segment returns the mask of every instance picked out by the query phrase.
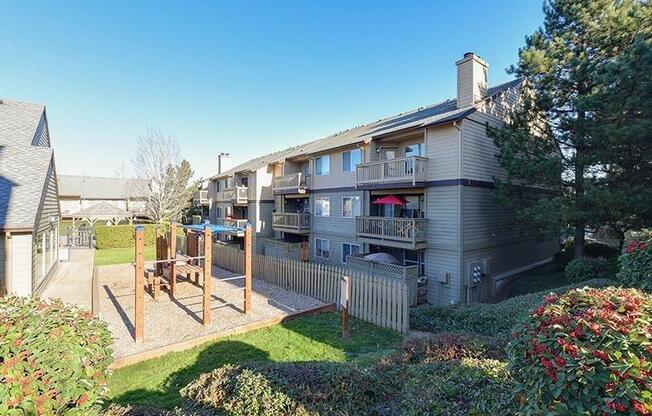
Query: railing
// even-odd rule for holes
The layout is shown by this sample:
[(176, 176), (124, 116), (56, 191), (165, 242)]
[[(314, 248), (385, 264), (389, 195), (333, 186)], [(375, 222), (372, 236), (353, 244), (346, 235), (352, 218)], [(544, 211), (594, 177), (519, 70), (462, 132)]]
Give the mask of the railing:
[(210, 204), (210, 200), (208, 196), (208, 191), (206, 190), (198, 190), (193, 193), (193, 202), (196, 204), (200, 204), (204, 205), (206, 204)]
[(294, 191), (298, 193), (303, 193), (310, 188), (311, 183), (311, 176), (300, 172), (298, 172), (274, 178), (273, 183), (274, 192), (281, 192)]
[(264, 243), (265, 255), (280, 258), (293, 259), (303, 261), (308, 261), (310, 256), (309, 251), (310, 246), (308, 241), (296, 242), (292, 242), (274, 239), (266, 239)]
[(361, 270), (370, 273), (372, 277), (377, 275), (399, 280), (407, 285), (409, 293), (409, 301), (411, 306), (417, 305), (418, 289), (418, 283), (419, 271), (417, 265), (409, 266), (404, 266), (370, 260), (363, 258), (369, 253), (347, 256), (347, 266), (351, 268)]
[(419, 218), (394, 218), (378, 217), (360, 216), (356, 218), (356, 235), (360, 237), (377, 238), (375, 239), (410, 243), (414, 245), (417, 243), (423, 243), (427, 241), (427, 219)]
[[(404, 333), (409, 332), (409, 307), (408, 288), (403, 281), (364, 271), (341, 267), (260, 255), (252, 255), (253, 278), (329, 303), (334, 303), (340, 308), (341, 295), (340, 278), (345, 275), (351, 277), (349, 302), (351, 315), (379, 326), (389, 328)], [(221, 244), (214, 244), (212, 259), (214, 265), (236, 273), (244, 273), (244, 251)]]
[(217, 218), (216, 220), (216, 224), (218, 225), (222, 225), (226, 227), (245, 228), (247, 224), (248, 220), (246, 219), (235, 219)]
[(273, 220), (272, 225), (274, 230), (279, 231), (285, 231), (308, 232), (310, 231), (310, 213), (288, 213), (282, 212), (280, 213), (273, 213)]
[(413, 156), (409, 157), (366, 163), (357, 165), (356, 170), (356, 184), (360, 185), (365, 184), (404, 181), (411, 181), (413, 185), (426, 180), (426, 176), (428, 159), (423, 157)]
[(225, 189), (217, 193), (216, 200), (221, 201), (225, 201), (237, 204), (246, 204), (248, 201), (248, 186), (238, 186), (234, 188)]

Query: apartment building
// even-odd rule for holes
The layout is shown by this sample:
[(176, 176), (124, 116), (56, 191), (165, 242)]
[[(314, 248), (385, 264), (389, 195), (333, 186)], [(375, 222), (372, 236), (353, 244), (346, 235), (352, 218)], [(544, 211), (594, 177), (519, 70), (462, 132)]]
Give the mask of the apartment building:
[[(457, 96), (439, 103), (366, 124), (302, 145), (249, 161), (216, 177), (214, 181), (222, 181), (231, 193), (247, 195), (247, 211), (227, 211), (240, 218), (253, 220), (259, 237), (257, 248), (267, 254), (347, 266), (408, 280), (427, 279), (427, 301), (439, 305), (480, 301), (492, 295), (513, 275), (549, 261), (558, 247), (557, 239), (539, 241), (525, 237), (517, 225), (510, 225), (508, 212), (493, 200), (494, 179), (504, 176), (495, 156), (497, 150), (486, 132), (486, 123), (495, 125), (502, 122), (507, 108), (516, 102), (522, 81), (515, 80), (489, 88), (487, 84), (488, 64), (476, 54), (468, 53), (457, 62)], [(225, 212), (216, 204), (216, 213)], [(238, 191), (244, 185), (248, 191)]]

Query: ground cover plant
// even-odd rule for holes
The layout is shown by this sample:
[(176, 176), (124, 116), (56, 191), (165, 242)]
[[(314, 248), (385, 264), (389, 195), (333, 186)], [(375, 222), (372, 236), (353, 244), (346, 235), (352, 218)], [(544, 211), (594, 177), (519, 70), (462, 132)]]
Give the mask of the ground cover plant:
[(652, 320), (652, 296), (636, 289), (611, 288), (602, 289), (584, 288), (572, 290), (560, 295), (552, 294), (546, 297), (543, 305), (537, 307), (521, 325), (517, 326), (508, 350), (512, 375), (517, 383), (516, 391), (522, 401), (522, 414), (533, 415), (545, 414), (602, 415), (614, 414), (647, 415), (652, 411), (652, 333), (650, 329)]
[(648, 291), (652, 291), (652, 231), (642, 231), (637, 237), (625, 242), (623, 253), (618, 258), (620, 269), (617, 275), (617, 280), (622, 284), (626, 286), (637, 287)]
[(15, 297), (0, 297), (0, 414), (92, 414), (97, 412), (107, 392), (108, 367), (111, 361), (111, 336), (105, 324), (87, 312), (78, 308), (64, 305), (59, 301), (46, 302), (35, 298)]

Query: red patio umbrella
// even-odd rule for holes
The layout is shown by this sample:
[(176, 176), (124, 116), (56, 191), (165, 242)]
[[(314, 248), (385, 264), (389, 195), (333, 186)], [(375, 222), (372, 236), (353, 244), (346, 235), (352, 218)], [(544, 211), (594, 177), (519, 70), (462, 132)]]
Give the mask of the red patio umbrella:
[(377, 199), (373, 202), (374, 204), (393, 205), (406, 205), (407, 201), (403, 200), (403, 199), (393, 195), (388, 195), (381, 198)]

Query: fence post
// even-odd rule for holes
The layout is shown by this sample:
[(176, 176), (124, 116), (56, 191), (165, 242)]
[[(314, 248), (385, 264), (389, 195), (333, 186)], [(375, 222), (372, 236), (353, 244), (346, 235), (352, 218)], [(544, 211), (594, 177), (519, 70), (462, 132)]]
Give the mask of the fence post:
[(174, 299), (176, 286), (176, 272), (175, 268), (176, 264), (176, 240), (177, 228), (176, 221), (172, 221), (170, 228), (170, 236), (168, 242), (170, 247), (170, 251), (169, 258), (172, 259), (169, 265), (169, 280), (170, 284), (169, 289), (169, 294), (172, 299)]
[(245, 231), (245, 241), (244, 264), (245, 285), (244, 294), (244, 308), (245, 314), (251, 313), (251, 297), (252, 275), (252, 229), (251, 224), (247, 224)]
[(135, 227), (135, 306), (134, 329), (134, 337), (136, 343), (141, 343), (144, 338), (144, 255), (144, 228), (141, 224)]
[[(203, 233), (204, 243), (204, 256), (203, 279), (203, 315), (202, 324), (206, 325), (210, 324), (211, 318), (211, 307), (212, 285), (212, 236), (211, 229), (209, 224), (205, 224)], [(199, 247), (197, 247), (197, 254), (199, 254)]]
[(349, 323), (349, 311), (350, 283), (350, 276), (342, 276), (340, 281), (341, 291), (340, 299), (342, 311), (342, 330), (343, 328), (342, 336), (346, 339), (350, 338)]

